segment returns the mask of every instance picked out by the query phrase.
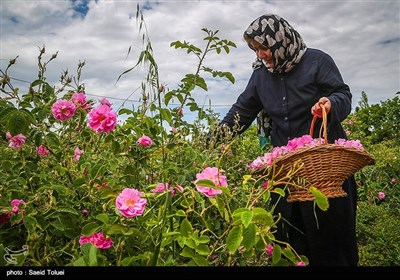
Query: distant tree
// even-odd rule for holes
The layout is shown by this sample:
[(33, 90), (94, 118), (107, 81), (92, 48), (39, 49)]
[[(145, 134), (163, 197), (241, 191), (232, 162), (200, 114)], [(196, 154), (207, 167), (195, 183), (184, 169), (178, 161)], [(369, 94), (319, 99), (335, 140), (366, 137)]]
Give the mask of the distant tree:
[[(368, 104), (368, 99), (367, 94), (363, 91), (361, 94), (361, 99), (359, 102), (359, 106), (355, 108), (355, 113), (351, 114), (345, 124), (346, 128), (350, 129), (351, 131), (352, 138), (357, 138), (366, 143), (373, 144), (381, 142), (381, 141), (390, 140), (400, 141), (400, 100), (399, 96), (395, 96), (393, 99), (389, 99), (385, 101), (381, 101), (380, 104), (374, 104), (372, 105)], [(398, 95), (399, 91), (395, 94)]]

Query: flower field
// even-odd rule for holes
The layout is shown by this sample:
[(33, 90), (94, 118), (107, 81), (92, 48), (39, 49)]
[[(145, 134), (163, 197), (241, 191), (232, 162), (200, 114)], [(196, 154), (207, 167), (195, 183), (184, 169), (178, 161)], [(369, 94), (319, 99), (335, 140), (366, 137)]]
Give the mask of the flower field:
[[(87, 98), (85, 84), (80, 83), (84, 63), (79, 63), (76, 76), (64, 71), (57, 86), (47, 83), (45, 65), (56, 62), (55, 54), (46, 60), (47, 55), (43, 47), (38, 57), (38, 79), (32, 81), (27, 89), (18, 89), (13, 84), (11, 67), (19, 61), (13, 58), (6, 69), (1, 69), (0, 130), (0, 266), (299, 266), (308, 265), (307, 257), (299, 255), (286, 243), (275, 238), (275, 225), (280, 216), (272, 213), (271, 193), (284, 196), (286, 189), (277, 187), (264, 176), (252, 176), (252, 168), (259, 163), (273, 165), (271, 158), (258, 158), (268, 152), (273, 156), (277, 151), (268, 146), (262, 151), (257, 141), (256, 127), (252, 126), (243, 135), (224, 139), (217, 145), (214, 140), (219, 136), (211, 133), (219, 122), (219, 115), (198, 105), (191, 94), (196, 87), (207, 91), (207, 75), (235, 82), (231, 73), (210, 69), (202, 64), (207, 53), (228, 54), (234, 43), (217, 37), (215, 32), (204, 29), (206, 46), (202, 48), (177, 41), (170, 45), (200, 59), (195, 73), (187, 74), (174, 89), (168, 89), (160, 82), (157, 65), (152, 56), (151, 43), (147, 42), (137, 64), (148, 67), (148, 80), (144, 82), (142, 104), (138, 108), (114, 110), (110, 101), (104, 98), (97, 100)], [(361, 106), (344, 121), (350, 140), (341, 144), (367, 148), (377, 159), (376, 165), (366, 167), (355, 175), (359, 186), (358, 235), (361, 265), (400, 265), (399, 210), (400, 139), (399, 135), (400, 103), (397, 97), (376, 105)], [(184, 115), (188, 110), (198, 115), (192, 124), (184, 120)], [(171, 100), (179, 102), (180, 106), (170, 107)], [(391, 243), (389, 249), (383, 251), (383, 245)]]

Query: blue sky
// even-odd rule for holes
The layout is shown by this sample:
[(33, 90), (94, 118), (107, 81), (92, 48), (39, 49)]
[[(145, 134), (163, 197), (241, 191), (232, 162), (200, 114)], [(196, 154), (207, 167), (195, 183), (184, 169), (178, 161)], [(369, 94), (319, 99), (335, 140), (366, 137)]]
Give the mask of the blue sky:
[[(137, 3), (143, 8), (143, 13), (155, 58), (159, 68), (160, 81), (170, 89), (175, 89), (185, 74), (196, 72), (197, 60), (182, 51), (170, 47), (171, 41), (184, 40), (202, 48), (204, 33), (200, 29), (219, 30), (219, 37), (233, 41), (237, 46), (228, 54), (214, 55), (206, 59), (205, 65), (216, 70), (232, 72), (236, 79), (235, 84), (207, 76), (208, 92), (197, 90), (193, 95), (199, 104), (211, 104), (214, 110), (224, 115), (244, 88), (251, 73), (251, 64), (255, 58), (253, 53), (242, 40), (242, 33), (254, 19), (265, 13), (275, 13), (285, 18), (299, 31), (308, 47), (321, 49), (331, 55), (340, 69), (345, 82), (350, 85), (353, 95), (353, 108), (357, 107), (362, 90), (367, 93), (370, 105), (393, 98), (400, 88), (400, 0), (361, 1), (284, 1), (116, 1), (91, 1), (87, 0), (61, 1), (1, 0), (0, 5), (1, 26), (0, 35), (0, 67), (3, 71), (8, 65), (9, 60), (19, 56), (10, 74), (22, 92), (27, 91), (30, 82), (37, 78), (37, 58), (40, 47), (46, 46), (46, 59), (58, 51), (57, 59), (47, 66), (48, 83), (57, 84), (62, 71), (68, 69), (71, 74), (75, 72), (79, 61), (85, 61), (81, 79), (86, 88), (86, 93), (96, 100), (103, 96), (108, 97), (115, 108), (120, 108), (123, 100), (128, 99), (124, 107), (138, 106), (141, 93), (138, 89), (145, 78), (146, 72), (135, 70), (125, 75), (116, 83), (118, 76), (134, 65), (143, 46), (138, 35), (138, 28), (135, 17)], [(127, 52), (131, 46), (131, 51), (127, 59)]]

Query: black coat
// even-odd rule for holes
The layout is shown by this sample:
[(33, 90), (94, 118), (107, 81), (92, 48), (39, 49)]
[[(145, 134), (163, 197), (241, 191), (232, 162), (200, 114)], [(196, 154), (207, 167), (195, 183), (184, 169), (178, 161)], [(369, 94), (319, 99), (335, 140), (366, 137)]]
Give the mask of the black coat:
[[(272, 74), (264, 67), (260, 67), (252, 73), (246, 88), (221, 122), (233, 127), (235, 116), (239, 116), (239, 124), (243, 127), (239, 134), (246, 130), (253, 122), (260, 111), (264, 109), (270, 119), (271, 129), (271, 142), (273, 146), (282, 146), (287, 144), (288, 140), (309, 134), (312, 119), (311, 108), (322, 96), (329, 97), (332, 105), (328, 118), (328, 139), (330, 143), (339, 138), (347, 139), (341, 123), (351, 111), (351, 95), (349, 87), (345, 84), (335, 63), (329, 55), (319, 50), (308, 48), (301, 60), (289, 73), (282, 75)], [(285, 222), (278, 224), (279, 230), (275, 237), (279, 240), (287, 240), (300, 254), (304, 254), (310, 259), (310, 265), (357, 265), (358, 261), (355, 226), (357, 194), (354, 178), (350, 177), (343, 185), (344, 190), (348, 193), (347, 197), (329, 199), (329, 208), (326, 212), (322, 211), (311, 202), (298, 202), (290, 203), (281, 199), (275, 211), (280, 212), (287, 221), (304, 233), (301, 234)], [(321, 124), (320, 119), (315, 126), (313, 138), (319, 137), (319, 128)], [(314, 211), (318, 215), (316, 220)]]

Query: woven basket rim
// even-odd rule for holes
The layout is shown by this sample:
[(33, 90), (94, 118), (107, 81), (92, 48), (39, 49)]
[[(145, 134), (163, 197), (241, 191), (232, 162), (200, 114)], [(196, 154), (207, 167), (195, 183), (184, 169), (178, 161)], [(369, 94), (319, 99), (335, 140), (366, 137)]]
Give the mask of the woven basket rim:
[[(333, 144), (327, 143), (329, 144), (322, 144), (302, 147), (275, 159), (274, 164), (278, 166), (284, 164), (289, 164), (294, 157), (309, 153), (321, 151), (331, 152), (332, 151), (343, 151), (346, 153), (351, 154), (356, 157), (363, 162), (363, 166), (372, 165), (376, 162), (375, 158), (364, 149), (361, 149), (350, 146), (346, 146), (337, 144)], [(252, 171), (253, 174), (262, 172), (271, 167), (267, 165), (261, 168), (258, 168)]]
[(285, 161), (296, 155), (303, 154), (314, 151), (323, 150), (340, 150), (355, 154), (359, 157), (363, 158), (368, 159), (367, 162), (372, 162), (369, 164), (374, 164), (375, 162), (375, 158), (364, 149), (359, 149), (354, 147), (341, 145), (337, 144), (322, 144), (318, 145), (308, 146), (297, 149), (294, 151), (284, 155), (283, 156), (276, 159), (275, 163), (277, 164)]

